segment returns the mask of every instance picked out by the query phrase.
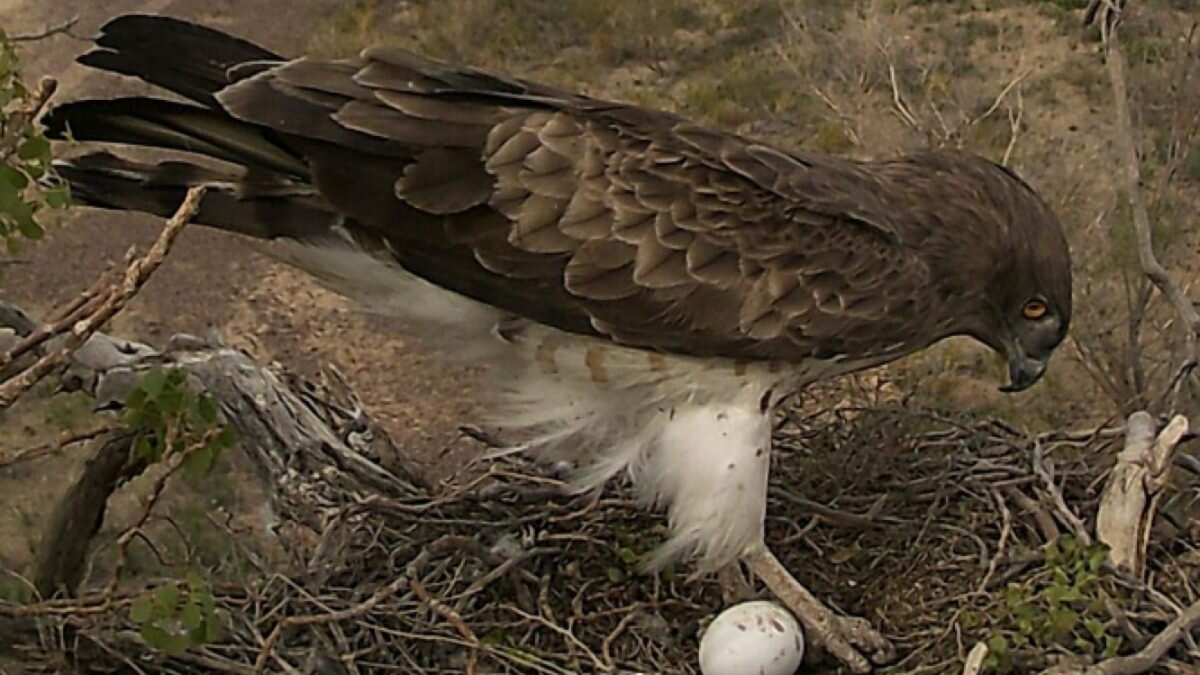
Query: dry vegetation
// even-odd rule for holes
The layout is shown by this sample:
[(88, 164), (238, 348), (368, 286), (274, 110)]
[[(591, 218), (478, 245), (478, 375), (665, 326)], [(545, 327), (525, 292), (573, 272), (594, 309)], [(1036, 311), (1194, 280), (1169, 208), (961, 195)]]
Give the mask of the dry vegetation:
[[(990, 644), (989, 672), (1035, 672), (1067, 652), (1097, 658), (1136, 651), (1200, 594), (1200, 467), (1189, 445), (1161, 501), (1143, 577), (1101, 569), (1102, 552), (1088, 544), (1100, 493), (1118, 450), (1121, 420), (1135, 409), (1196, 415), (1200, 394), (1176, 374), (1186, 346), (1186, 326), (1140, 271), (1133, 220), (1113, 144), (1115, 122), (1099, 32), (1079, 24), (1085, 0), (875, 0), (795, 3), (764, 0), (362, 0), (339, 10), (311, 40), (312, 54), (348, 55), (367, 43), (388, 43), (601, 95), (663, 108), (798, 149), (869, 157), (933, 146), (964, 147), (1012, 167), (1046, 195), (1068, 228), (1077, 278), (1073, 332), (1041, 386), (1009, 397), (995, 392), (1001, 365), (971, 343), (951, 341), (925, 355), (805, 396), (780, 421), (768, 536), (790, 566), (820, 596), (878, 623), (901, 647), (902, 659), (885, 673), (958, 673), (973, 644)], [(34, 668), (59, 668), (69, 652), (100, 662), (176, 672), (252, 672), (255, 665), (312, 672), (383, 672), (387, 663), (415, 672), (694, 672), (696, 633), (721, 602), (712, 579), (688, 583), (683, 569), (653, 579), (636, 574), (636, 561), (661, 535), (661, 518), (635, 511), (616, 485), (594, 503), (547, 497), (556, 481), (520, 464), (493, 469), (483, 495), (409, 478), (383, 487), (325, 458), (310, 458), (297, 501), (271, 515), (283, 524), (268, 536), (256, 515), (261, 501), (214, 475), (173, 483), (135, 541), (120, 548), (127, 578), (110, 609), (69, 616), (54, 604), (12, 655)], [(1154, 225), (1156, 254), (1187, 292), (1196, 282), (1200, 200), (1200, 11), (1184, 0), (1136, 0), (1123, 26), (1144, 194)], [(138, 597), (198, 569), (225, 629), (214, 644), (171, 659), (146, 646), (127, 610)], [(41, 417), (29, 432), (5, 430), (6, 443), (34, 446), (55, 432), (84, 433), (95, 426), (88, 397), (33, 390)], [(114, 569), (116, 543), (139, 509), (132, 503), (100, 533), (89, 580), (100, 590)], [(33, 555), (0, 546), (11, 575), (0, 579), (0, 597), (30, 600), (22, 575)], [(1158, 672), (1195, 673), (1200, 650), (1190, 638), (1161, 662)], [(324, 470), (345, 472), (346, 493), (320, 487)], [(269, 659), (262, 648), (284, 616), (291, 620)], [(28, 510), (29, 542), (44, 525)], [(36, 463), (0, 468), (34, 477)], [(535, 493), (545, 508), (529, 507), (530, 485), (549, 490)], [(86, 607), (109, 607), (95, 592), (84, 597)], [(804, 672), (839, 672), (826, 660)], [(232, 452), (220, 461), (248, 463)]]

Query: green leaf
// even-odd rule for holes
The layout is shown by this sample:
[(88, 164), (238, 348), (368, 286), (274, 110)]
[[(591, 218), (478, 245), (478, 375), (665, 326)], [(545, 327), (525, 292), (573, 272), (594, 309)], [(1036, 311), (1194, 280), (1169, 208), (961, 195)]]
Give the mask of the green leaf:
[(1117, 655), (1122, 643), (1122, 639), (1119, 637), (1110, 635), (1105, 637), (1105, 647), (1103, 653), (1103, 658), (1111, 658)]
[(197, 593), (207, 588), (207, 582), (203, 576), (198, 572), (194, 570), (190, 570), (185, 576), (185, 580), (190, 592)]
[(167, 374), (167, 381), (171, 386), (173, 388), (177, 388), (186, 383), (187, 377), (186, 372), (180, 368), (172, 368)]
[(205, 631), (203, 643), (212, 643), (217, 641), (221, 638), (222, 628), (221, 616), (210, 609), (206, 612)]
[(43, 196), (47, 206), (53, 209), (63, 209), (70, 205), (71, 200), (69, 189), (65, 186), (61, 187), (53, 188), (46, 191)]
[(142, 459), (148, 462), (152, 462), (156, 460), (155, 453), (147, 436), (144, 434), (139, 436), (133, 441), (131, 452), (134, 457)]
[(1062, 557), (1060, 551), (1058, 540), (1052, 540), (1046, 544), (1044, 551), (1044, 556), (1047, 566), (1052, 567), (1057, 566), (1061, 560)]
[(1011, 610), (1019, 605), (1024, 603), (1024, 593), (1022, 588), (1014, 584), (1009, 584), (1005, 589), (1003, 593), (1004, 600), (1006, 604)]
[(203, 629), (204, 617), (200, 607), (192, 601), (184, 605), (181, 615), (181, 621), (189, 633)]
[(21, 234), (31, 240), (40, 240), (44, 235), (44, 229), (34, 220), (32, 207), (23, 202), (25, 207), (14, 210), (12, 215)]
[(130, 607), (129, 614), (131, 621), (139, 624), (143, 624), (151, 618), (152, 612), (152, 603), (151, 598), (148, 594), (140, 596), (134, 600)]
[(218, 419), (218, 411), (216, 405), (209, 396), (201, 396), (197, 399), (196, 406), (198, 417), (204, 422), (210, 425), (215, 425)]
[[(8, 194), (15, 195), (18, 191), (23, 190), (28, 186), (28, 179), (23, 173), (11, 166), (6, 164), (0, 164), (0, 190), (7, 188), (11, 189)], [(0, 199), (0, 204), (5, 203)], [(10, 201), (13, 198), (9, 197)]]
[(141, 409), (146, 400), (146, 392), (141, 388), (136, 388), (126, 398), (125, 404), (128, 411), (137, 411)]
[(971, 629), (979, 625), (980, 621), (978, 616), (974, 611), (966, 610), (961, 613), (959, 617), (959, 624), (965, 629)]
[(199, 478), (209, 474), (215, 465), (217, 452), (214, 448), (210, 447), (193, 451), (186, 456), (183, 463), (183, 468), (192, 478)]
[(1002, 635), (995, 635), (987, 639), (987, 645), (990, 652), (998, 656), (1006, 654), (1008, 652), (1009, 644), (1007, 639)]
[(143, 377), (140, 389), (144, 392), (145, 400), (156, 400), (162, 393), (166, 384), (166, 374), (159, 368), (154, 368), (147, 372)]
[(1073, 633), (1079, 622), (1079, 617), (1077, 613), (1068, 609), (1057, 609), (1051, 611), (1049, 615), (1049, 626), (1056, 640), (1060, 640), (1064, 639)]
[(44, 138), (40, 136), (33, 136), (24, 141), (18, 148), (17, 153), (18, 157), (24, 160), (38, 160), (45, 161), (49, 159), (50, 151), (50, 143)]
[(237, 437), (236, 431), (230, 426), (226, 425), (221, 430), (215, 439), (221, 448), (227, 448), (231, 447), (236, 443)]
[(156, 649), (164, 650), (170, 636), (162, 628), (154, 624), (148, 623), (142, 625), (140, 632), (142, 639), (150, 646)]
[(164, 415), (172, 418), (180, 414), (184, 409), (184, 393), (175, 387), (166, 387), (159, 395), (157, 401)]
[(156, 609), (160, 611), (160, 616), (168, 617), (174, 615), (179, 599), (179, 589), (173, 584), (165, 584), (157, 589), (154, 594), (154, 604)]
[(1066, 536), (1061, 539), (1059, 547), (1063, 553), (1065, 557), (1070, 558), (1079, 549), (1078, 542), (1072, 537)]
[(192, 645), (190, 638), (186, 635), (167, 634), (166, 640), (161, 650), (172, 656), (179, 656), (186, 652)]

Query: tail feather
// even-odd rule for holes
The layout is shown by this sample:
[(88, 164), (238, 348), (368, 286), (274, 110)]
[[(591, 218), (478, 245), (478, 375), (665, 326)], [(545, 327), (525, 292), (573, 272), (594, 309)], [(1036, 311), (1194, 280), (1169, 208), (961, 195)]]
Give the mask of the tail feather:
[(213, 95), (236, 79), (232, 68), (256, 61), (279, 61), (282, 57), (254, 44), (218, 31), (168, 17), (132, 14), (119, 17), (106, 24), (96, 42), (99, 48), (79, 57), (79, 63), (135, 77), (205, 105), (214, 104)]
[(212, 169), (185, 162), (171, 161), (156, 163), (133, 162), (108, 153), (100, 152), (54, 163), (56, 172), (71, 184), (72, 198), (84, 204), (107, 209), (137, 211), (168, 217), (176, 211), (190, 187), (203, 184), (210, 187), (193, 219), (200, 224), (262, 239), (282, 237), (311, 242), (337, 236), (333, 229), (343, 218), (328, 208), (326, 203), (308, 189), (265, 175), (256, 175), (240, 170)]
[(42, 121), (48, 138), (123, 143), (198, 153), (231, 162), (300, 177), (308, 176), (308, 166), (271, 139), (272, 132), (216, 112), (190, 105), (149, 98), (125, 98), (113, 100), (83, 101), (56, 106)]

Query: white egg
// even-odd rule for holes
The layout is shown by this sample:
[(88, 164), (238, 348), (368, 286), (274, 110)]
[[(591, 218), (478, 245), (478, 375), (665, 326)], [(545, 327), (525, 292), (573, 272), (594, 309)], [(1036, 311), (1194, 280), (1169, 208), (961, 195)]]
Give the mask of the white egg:
[(700, 641), (699, 659), (701, 672), (705, 675), (793, 675), (801, 663), (804, 651), (804, 636), (800, 626), (792, 614), (776, 603), (768, 601), (751, 601), (732, 606), (720, 613), (707, 628)]

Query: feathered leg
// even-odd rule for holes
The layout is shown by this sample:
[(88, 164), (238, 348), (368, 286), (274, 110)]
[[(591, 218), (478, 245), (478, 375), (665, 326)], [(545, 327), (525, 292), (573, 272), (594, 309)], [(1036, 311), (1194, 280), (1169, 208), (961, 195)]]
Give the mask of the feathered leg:
[(740, 600), (748, 588), (737, 565), (743, 561), (803, 623), (810, 638), (857, 672), (869, 672), (872, 663), (886, 663), (895, 654), (887, 639), (861, 618), (839, 616), (821, 602), (788, 572), (765, 544), (764, 520), (766, 511), (772, 411), (770, 390), (747, 387), (743, 394), (729, 401), (673, 408), (645, 462), (634, 469), (639, 488), (668, 508), (672, 536), (659, 552), (662, 557), (691, 553), (699, 556), (701, 568), (718, 568), (724, 593)]

